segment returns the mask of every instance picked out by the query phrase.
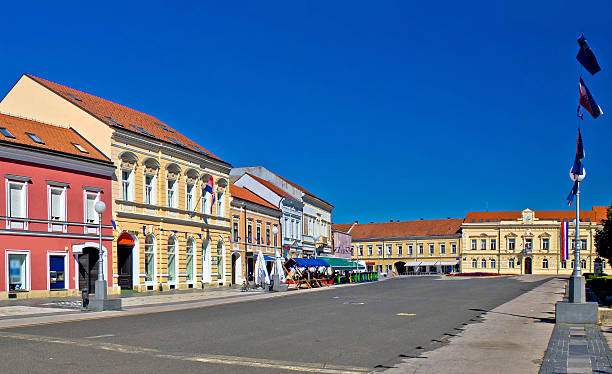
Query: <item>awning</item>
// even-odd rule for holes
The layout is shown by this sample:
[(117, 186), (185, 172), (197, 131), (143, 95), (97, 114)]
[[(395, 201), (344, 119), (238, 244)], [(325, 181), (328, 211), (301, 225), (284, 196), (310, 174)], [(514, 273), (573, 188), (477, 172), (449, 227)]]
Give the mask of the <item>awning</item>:
[(292, 267), (296, 266), (301, 267), (329, 267), (330, 265), (326, 262), (320, 259), (304, 258), (291, 258), (286, 261), (285, 266), (288, 267)]
[(405, 266), (411, 266), (409, 267), (420, 266), (452, 266), (458, 264), (459, 262), (458, 260), (454, 260), (452, 261), (409, 261), (405, 263)]
[(265, 261), (275, 261), (275, 258), (270, 256), (265, 255), (263, 256)]
[(359, 264), (355, 262), (349, 260), (345, 258), (321, 256), (317, 258), (326, 262), (335, 270), (365, 270), (365, 266)]

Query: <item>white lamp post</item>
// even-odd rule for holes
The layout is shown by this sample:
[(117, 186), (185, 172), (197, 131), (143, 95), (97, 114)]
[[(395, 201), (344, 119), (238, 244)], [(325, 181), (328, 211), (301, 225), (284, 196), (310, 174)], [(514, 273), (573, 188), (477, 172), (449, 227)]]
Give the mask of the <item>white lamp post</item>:
[[(277, 235), (279, 231), (277, 226), (273, 226), (272, 231), (272, 232), (274, 236), (274, 240), (277, 240)], [(275, 251), (275, 255), (277, 256), (277, 242), (273, 241), (273, 243)]]
[(577, 183), (576, 194), (576, 208), (575, 231), (574, 265), (574, 269), (570, 278), (570, 286), (569, 301), (573, 303), (585, 303), (586, 301), (585, 281), (582, 275), (580, 258), (581, 242), (579, 236), (579, 229), (580, 189), (580, 182), (586, 177), (586, 172), (584, 168), (582, 168), (583, 174), (574, 174), (570, 169), (570, 179)]

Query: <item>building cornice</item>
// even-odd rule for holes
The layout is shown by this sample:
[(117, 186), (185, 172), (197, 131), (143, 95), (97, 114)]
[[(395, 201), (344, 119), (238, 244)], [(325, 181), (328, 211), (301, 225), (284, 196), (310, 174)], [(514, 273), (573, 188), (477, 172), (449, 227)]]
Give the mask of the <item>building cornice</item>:
[(215, 229), (230, 232), (230, 226), (222, 226), (209, 224), (200, 222), (168, 217), (153, 216), (144, 214), (123, 212), (116, 212), (116, 216), (119, 218), (124, 218), (138, 220), (143, 221), (156, 222), (160, 222), (201, 228), (203, 231), (207, 229)]

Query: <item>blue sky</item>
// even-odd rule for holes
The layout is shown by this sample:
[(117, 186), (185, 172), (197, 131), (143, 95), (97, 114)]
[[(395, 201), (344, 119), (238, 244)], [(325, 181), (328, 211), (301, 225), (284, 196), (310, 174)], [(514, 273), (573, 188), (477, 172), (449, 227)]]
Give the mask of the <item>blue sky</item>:
[(237, 2), (149, 2), (138, 4), (123, 2), (86, 7), (74, 2), (5, 4), (0, 41), (0, 90), (6, 93), (22, 73), (26, 72), (97, 95), (156, 116), (237, 167), (261, 165), (301, 185), (334, 205), (334, 222), (359, 222), (462, 217), (469, 211), (500, 210), (564, 210), (571, 185), (568, 175), (575, 154), (578, 90), (577, 38), (583, 30), (603, 69), (597, 75), (582, 74), (587, 85), (606, 114), (594, 121), (587, 113), (581, 126), (585, 145), (587, 177), (582, 186), (582, 207), (611, 204), (612, 172), (610, 154), (612, 102), (612, 29), (609, 25), (612, 2), (595, 0), (586, 7), (570, 1), (440, 2), (379, 1)]

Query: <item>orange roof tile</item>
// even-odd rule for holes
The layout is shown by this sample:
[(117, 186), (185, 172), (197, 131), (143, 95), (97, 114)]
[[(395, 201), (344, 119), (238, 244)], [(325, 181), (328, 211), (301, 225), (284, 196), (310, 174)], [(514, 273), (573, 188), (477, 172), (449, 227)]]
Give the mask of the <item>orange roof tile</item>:
[[(522, 211), (507, 211), (505, 212), (468, 212), (465, 219), (465, 223), (495, 222), (494, 220), (500, 221), (515, 220), (522, 218)], [(538, 219), (553, 220), (561, 220), (565, 219), (569, 221), (575, 219), (575, 210), (573, 211), (534, 211), (534, 217)], [(593, 211), (580, 211), (580, 217), (582, 221), (587, 221), (600, 222), (602, 218), (605, 218), (605, 207), (593, 207)]]
[(247, 174), (254, 179), (281, 197), (289, 197), (295, 199), (297, 199), (285, 191), (279, 188), (270, 182), (267, 181), (263, 179), (249, 173), (245, 173)]
[[(202, 153), (221, 161), (221, 159), (158, 119), (152, 116), (130, 108), (90, 94), (37, 77), (28, 74), (24, 74), (27, 76), (58, 95), (97, 118), (111, 127), (120, 128), (167, 142), (194, 151)], [(137, 127), (142, 128), (145, 132), (140, 131)]]
[(355, 226), (355, 223), (349, 223), (345, 224), (332, 224), (332, 228), (333, 230), (347, 233), (354, 224)]
[(273, 205), (257, 195), (249, 190), (245, 188), (240, 187), (230, 183), (230, 195), (235, 198), (241, 199), (247, 201), (279, 211), (281, 210)]
[[(49, 150), (80, 157), (104, 161), (111, 161), (107, 157), (73, 129), (46, 124), (23, 118), (0, 113), (0, 127), (6, 128), (15, 138), (8, 137), (0, 133), (0, 143), (11, 143), (25, 145), (30, 147)], [(44, 144), (36, 143), (27, 133), (35, 134)], [(81, 146), (87, 152), (81, 152), (74, 144)]]
[[(447, 219), (422, 220), (414, 221), (408, 221), (386, 222), (381, 223), (355, 224), (350, 233), (353, 240), (373, 238), (384, 238), (414, 236), (441, 236), (458, 234), (462, 223), (464, 219), (452, 219)], [(335, 226), (346, 225), (354, 225), (352, 224), (338, 224)]]

